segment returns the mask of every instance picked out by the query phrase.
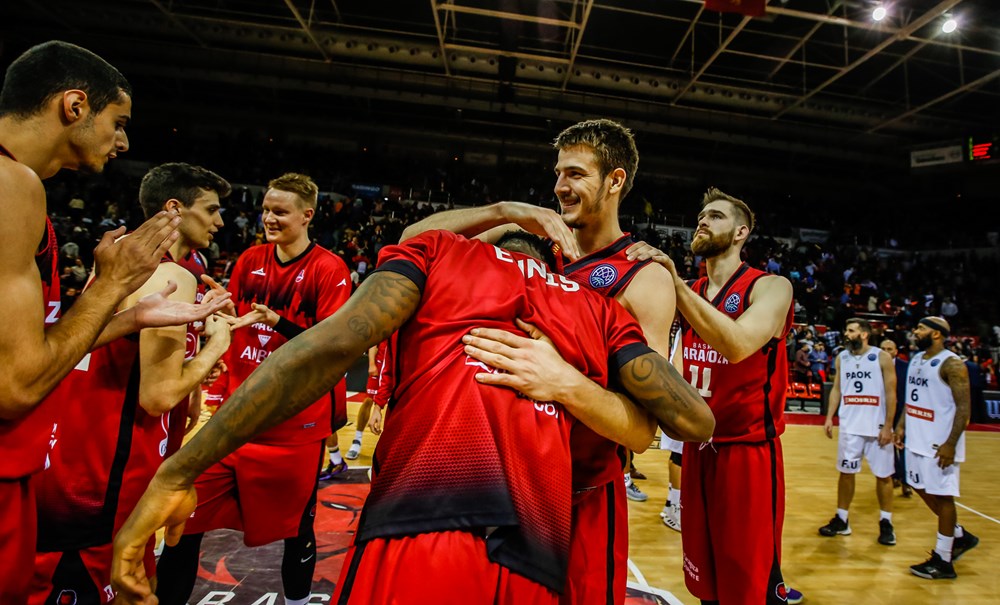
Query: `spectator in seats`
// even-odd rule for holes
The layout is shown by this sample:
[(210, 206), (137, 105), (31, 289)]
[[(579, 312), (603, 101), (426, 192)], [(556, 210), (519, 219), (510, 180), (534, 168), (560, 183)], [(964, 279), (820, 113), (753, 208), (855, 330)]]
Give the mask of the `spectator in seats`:
[(812, 374), (811, 371), (811, 364), (809, 359), (809, 355), (811, 351), (811, 347), (807, 342), (800, 341), (799, 347), (796, 353), (794, 368), (797, 382), (810, 383)]
[(941, 307), (941, 315), (951, 322), (952, 322), (959, 312), (959, 308), (952, 298), (946, 297), (943, 301)]
[(825, 349), (825, 344), (821, 341), (816, 343), (809, 355), (810, 367), (813, 378), (820, 382), (827, 382), (827, 370), (829, 363), (829, 357)]

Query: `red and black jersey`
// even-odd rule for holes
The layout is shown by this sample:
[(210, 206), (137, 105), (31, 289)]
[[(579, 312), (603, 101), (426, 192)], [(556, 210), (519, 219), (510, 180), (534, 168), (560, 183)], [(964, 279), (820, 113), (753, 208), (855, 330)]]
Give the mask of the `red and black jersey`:
[(396, 334), (395, 383), (389, 429), (381, 436), (373, 460), (374, 478), (357, 533), (358, 541), (428, 532), (498, 527), (486, 537), (489, 559), (556, 591), (561, 591), (565, 580), (571, 522), (571, 462), (568, 439), (575, 420), (558, 404), (525, 400), (512, 390), (478, 384), (475, 373), (495, 370), (465, 354), (461, 338), (474, 327), (499, 328), (517, 332), (515, 317), (534, 324), (551, 337), (568, 361), (597, 383), (606, 386), (611, 372), (648, 350), (639, 327), (623, 308), (550, 271), (538, 260), (447, 232), (432, 231), (382, 250), (378, 271), (402, 274), (423, 291), (421, 306)]
[[(167, 413), (166, 421), (170, 429), (170, 438), (167, 451), (169, 456), (181, 447), (187, 423), (187, 418), (190, 398), (186, 397)], [(206, 272), (206, 262), (200, 252), (193, 250), (180, 259), (173, 259), (169, 251), (165, 255), (161, 262), (173, 262), (190, 273), (195, 277), (197, 286), (195, 303), (200, 303), (207, 289), (201, 278)], [(187, 324), (185, 347), (185, 359), (192, 359), (197, 355), (199, 348), (199, 330), (201, 322)]]
[(61, 417), (51, 443), (45, 469), (36, 479), (39, 534), (37, 547), (41, 551), (72, 550), (111, 542), (114, 531), (131, 511), (164, 458), (168, 436), (165, 416), (151, 416), (140, 407), (138, 401), (140, 369), (138, 336), (132, 335), (114, 341), (89, 353), (48, 397), (61, 409)]
[[(240, 256), (235, 264), (229, 286), (237, 312), (241, 316), (251, 311), (253, 303), (263, 304), (285, 319), (303, 328), (309, 328), (332, 314), (344, 304), (351, 294), (352, 284), (349, 271), (341, 259), (324, 248), (311, 244), (302, 254), (286, 262), (279, 261), (275, 244), (263, 244), (249, 249)], [(264, 323), (257, 323), (234, 332), (226, 357), (229, 373), (227, 399), (269, 354), (286, 342), (286, 338)], [(300, 444), (321, 440), (330, 434), (332, 394), (324, 397), (295, 416), (255, 438), (254, 443), (280, 445)]]
[[(0, 480), (18, 479), (36, 473), (42, 469), (59, 410), (46, 399), (23, 417), (13, 420), (0, 420)], [(52, 222), (46, 217), (45, 227), (35, 259), (41, 279), (44, 308), (44, 320), (46, 325), (54, 323), (60, 318), (61, 296), (58, 266), (58, 244)], [(12, 154), (0, 145), (0, 154), (16, 161)]]
[[(788, 374), (785, 335), (792, 324), (793, 314), (790, 304), (782, 337), (772, 339), (760, 350), (741, 362), (733, 364), (700, 337), (689, 324), (683, 322), (683, 359), (684, 375), (699, 392), (712, 409), (716, 419), (713, 441), (718, 443), (737, 442), (759, 442), (779, 436), (784, 432), (784, 409)], [(743, 263), (709, 303), (734, 320), (747, 310), (753, 288), (759, 279), (769, 274)], [(690, 286), (694, 291), (707, 300), (708, 278), (703, 276)]]
[[(565, 275), (585, 287), (612, 299), (625, 289), (638, 272), (651, 261), (627, 261), (625, 250), (636, 242), (629, 234), (625, 234), (610, 245), (564, 266)], [(571, 442), (574, 464), (574, 490), (602, 485), (614, 479), (619, 479), (625, 463), (624, 452), (616, 443), (596, 433), (582, 423), (574, 427)]]
[[(206, 261), (199, 251), (193, 250), (180, 259), (173, 259), (169, 251), (165, 255), (161, 262), (172, 262), (185, 269), (195, 277), (197, 286), (195, 303), (200, 303), (207, 289), (201, 278), (203, 274), (207, 274)], [(197, 354), (199, 333), (197, 324), (188, 324), (185, 351), (185, 359), (191, 359)]]

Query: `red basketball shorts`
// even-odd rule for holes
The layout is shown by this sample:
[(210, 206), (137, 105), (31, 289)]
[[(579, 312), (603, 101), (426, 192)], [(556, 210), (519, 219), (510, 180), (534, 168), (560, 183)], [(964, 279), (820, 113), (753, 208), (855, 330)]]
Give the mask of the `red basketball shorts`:
[[(111, 587), (111, 571), (113, 544), (109, 543), (78, 550), (63, 552), (35, 552), (34, 573), (32, 577), (28, 605), (64, 604), (71, 605), (102, 605), (111, 602), (115, 596)], [(155, 576), (154, 537), (147, 544), (144, 560), (145, 570), (149, 577)]]
[(623, 605), (626, 594), (628, 547), (628, 511), (624, 480), (620, 475), (603, 486), (584, 492), (574, 498), (567, 584), (564, 592), (560, 597), (560, 605)]
[(776, 439), (764, 442), (715, 445), (686, 444), (683, 456), (682, 490), (681, 503), (683, 519), (683, 567), (687, 589), (697, 598), (704, 600), (719, 600), (721, 605), (768, 605), (785, 603), (785, 589), (780, 569), (781, 539), (784, 511), (784, 489), (783, 466), (780, 441)]
[(30, 477), (12, 480), (0, 480), (0, 603), (20, 604), (26, 601), (33, 566), (37, 523), (35, 497)]
[(465, 605), (556, 605), (557, 594), (526, 577), (514, 573), (488, 559), (485, 539), (468, 532), (448, 531), (396, 538), (376, 539), (360, 544), (354, 543), (346, 554), (344, 565), (330, 605), (422, 605), (430, 603), (461, 603)]
[(198, 498), (198, 507), (185, 526), (185, 534), (203, 533), (212, 529), (227, 528), (243, 531), (245, 545), (256, 546), (299, 535), (304, 514), (315, 514), (305, 509), (314, 507), (318, 473), (324, 453), (324, 440), (308, 444), (279, 446), (248, 443), (205, 471), (195, 482)]

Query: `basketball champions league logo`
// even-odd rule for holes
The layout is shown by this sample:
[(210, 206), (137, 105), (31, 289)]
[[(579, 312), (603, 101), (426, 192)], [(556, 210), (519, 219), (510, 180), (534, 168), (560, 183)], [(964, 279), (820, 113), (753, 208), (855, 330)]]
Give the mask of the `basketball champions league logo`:
[(727, 298), (725, 302), (725, 311), (728, 313), (734, 313), (738, 310), (741, 301), (741, 297), (738, 293), (734, 293)]
[(613, 265), (607, 264), (601, 264), (593, 269), (589, 277), (589, 282), (590, 286), (596, 289), (607, 287), (613, 285), (616, 281), (618, 277), (618, 271)]

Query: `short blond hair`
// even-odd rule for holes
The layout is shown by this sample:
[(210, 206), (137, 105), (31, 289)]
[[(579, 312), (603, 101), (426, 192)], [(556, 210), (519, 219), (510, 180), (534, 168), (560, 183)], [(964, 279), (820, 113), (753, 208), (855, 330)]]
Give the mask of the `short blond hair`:
[(287, 173), (268, 182), (268, 188), (292, 193), (296, 195), (304, 202), (307, 207), (314, 209), (317, 207), (318, 197), (318, 187), (315, 183), (309, 176), (298, 173)]
[(702, 205), (703, 208), (712, 202), (721, 200), (726, 201), (733, 205), (737, 212), (742, 215), (743, 222), (747, 225), (750, 232), (754, 231), (755, 225), (755, 215), (745, 202), (726, 193), (715, 187), (710, 187), (703, 196)]

